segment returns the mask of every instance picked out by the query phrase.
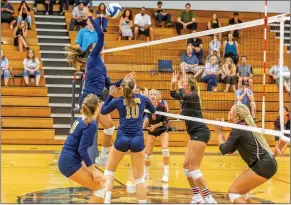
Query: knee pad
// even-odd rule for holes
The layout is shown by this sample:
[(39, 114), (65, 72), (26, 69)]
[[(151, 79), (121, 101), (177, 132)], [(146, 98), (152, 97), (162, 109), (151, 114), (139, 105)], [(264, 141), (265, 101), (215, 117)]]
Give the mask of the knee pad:
[(250, 197), (248, 193), (247, 193), (243, 195), (243, 198), (246, 200)]
[(112, 136), (115, 130), (115, 126), (112, 127), (107, 129), (104, 129), (103, 132), (107, 135), (108, 135)]
[(167, 149), (162, 149), (162, 153), (163, 157), (169, 157), (170, 155), (169, 150)]
[(189, 173), (189, 169), (183, 169), (184, 174), (186, 177), (190, 177)]
[(145, 161), (151, 161), (152, 159), (152, 155), (149, 155), (145, 154)]
[(145, 183), (144, 176), (140, 177), (142, 178), (134, 179), (134, 184), (137, 185), (141, 183)]
[(200, 170), (201, 169), (196, 169), (198, 170), (194, 170), (190, 172), (189, 171), (189, 175), (195, 180), (196, 180), (203, 176)]
[(106, 189), (105, 188), (103, 189), (97, 190), (92, 193), (96, 196), (96, 197), (103, 198), (105, 197)]
[(241, 194), (233, 193), (229, 193), (229, 198), (232, 203), (233, 203), (235, 199), (243, 197)]

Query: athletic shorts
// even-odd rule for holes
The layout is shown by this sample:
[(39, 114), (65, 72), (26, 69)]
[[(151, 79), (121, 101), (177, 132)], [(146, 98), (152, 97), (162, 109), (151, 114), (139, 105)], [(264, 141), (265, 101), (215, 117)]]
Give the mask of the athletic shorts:
[(147, 29), (143, 29), (139, 28), (138, 34), (142, 34), (148, 37), (150, 34), (149, 28)]
[(58, 162), (58, 166), (61, 173), (68, 178), (71, 176), (82, 167), (81, 160), (69, 154), (63, 152), (62, 151)]
[(259, 162), (258, 160), (254, 165), (250, 167), (256, 174), (267, 179), (269, 179), (273, 177), (276, 174), (277, 170), (277, 163), (274, 157), (273, 157), (269, 155), (264, 155), (264, 157), (261, 157)]
[(118, 136), (117, 134), (117, 137), (114, 143), (114, 147), (118, 150), (122, 152), (126, 152), (129, 150), (132, 152), (139, 152), (143, 151), (145, 146), (144, 145), (144, 137), (142, 136), (136, 136), (132, 137), (124, 136)]
[(190, 140), (194, 141), (198, 141), (205, 142), (207, 144), (209, 142), (210, 138), (210, 133), (209, 129), (200, 129), (200, 130), (198, 129), (197, 131), (190, 133), (189, 132), (190, 138)]
[(152, 132), (148, 131), (148, 134), (156, 137), (160, 136), (164, 133), (167, 132), (167, 129), (160, 129), (157, 131)]
[[(82, 104), (84, 100), (90, 93), (86, 92), (87, 91), (82, 91), (80, 96), (79, 99), (79, 108), (83, 107), (82, 106)], [(97, 95), (97, 96), (99, 100), (99, 102), (102, 102), (103, 101), (101, 97), (102, 96)]]

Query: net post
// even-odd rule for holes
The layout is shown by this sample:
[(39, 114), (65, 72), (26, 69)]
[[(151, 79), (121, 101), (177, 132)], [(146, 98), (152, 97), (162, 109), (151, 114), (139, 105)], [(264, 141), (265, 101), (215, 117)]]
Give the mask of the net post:
[(283, 80), (283, 75), (284, 57), (284, 21), (285, 23), (284, 18), (281, 18), (279, 19), (280, 23), (280, 42), (279, 61), (280, 72), (279, 79), (279, 104), (280, 120), (280, 124), (281, 136), (284, 136), (284, 99)]

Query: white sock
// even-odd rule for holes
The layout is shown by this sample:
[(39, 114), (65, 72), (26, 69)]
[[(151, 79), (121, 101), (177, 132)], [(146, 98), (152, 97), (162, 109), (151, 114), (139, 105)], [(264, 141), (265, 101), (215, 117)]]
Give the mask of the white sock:
[(106, 156), (107, 155), (109, 151), (109, 147), (102, 147), (101, 155), (99, 156)]
[(106, 203), (110, 204), (111, 202), (111, 193), (113, 192), (109, 191), (106, 191), (104, 202), (105, 203)]
[(164, 165), (164, 174), (170, 175), (169, 174), (169, 165)]
[(146, 200), (138, 200), (138, 203), (141, 204), (146, 204)]
[(144, 166), (145, 173), (149, 173), (150, 166)]

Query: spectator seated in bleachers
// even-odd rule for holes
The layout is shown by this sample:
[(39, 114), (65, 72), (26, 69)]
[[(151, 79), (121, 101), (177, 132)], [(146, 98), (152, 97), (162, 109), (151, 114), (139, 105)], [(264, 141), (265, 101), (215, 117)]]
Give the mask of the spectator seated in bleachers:
[(9, 81), (10, 74), (9, 69), (9, 63), (8, 59), (4, 56), (4, 53), (2, 49), (1, 51), (1, 67), (0, 74), (2, 79), (3, 77), (4, 81), (4, 85), (7, 86)]
[(28, 31), (29, 30), (31, 30), (32, 21), (30, 13), (30, 8), (25, 1), (22, 1), (20, 5), (19, 6), (18, 10), (17, 25), (20, 24), (21, 21), (25, 21), (27, 24)]
[[(93, 4), (93, 0), (80, 0), (83, 1), (86, 6), (89, 4), (90, 8), (90, 12), (93, 12), (94, 10)], [(75, 5), (76, 7), (79, 3), (79, 0), (74, 0), (75, 1)]]
[(197, 78), (203, 71), (204, 70), (200, 67), (199, 66), (199, 61), (196, 55), (193, 54), (193, 47), (190, 45), (188, 45), (185, 53), (181, 55), (180, 60), (180, 68), (183, 75), (183, 76), (187, 73), (192, 72), (190, 73), (194, 73), (194, 77)]
[(132, 16), (132, 11), (130, 9), (126, 9), (123, 14), (121, 18), (120, 17), (119, 30), (119, 34), (120, 32), (119, 39), (117, 40), (121, 40), (122, 37), (128, 38), (128, 40), (132, 40), (133, 34), (132, 29), (133, 25)]
[(29, 84), (29, 77), (35, 77), (35, 80), (36, 86), (39, 86), (40, 76), (40, 63), (39, 59), (35, 56), (35, 54), (33, 50), (29, 49), (26, 57), (23, 61), (24, 71), (23, 75), (26, 86), (30, 85)]
[(211, 50), (213, 51), (208, 55), (206, 59), (206, 63), (209, 63), (210, 61), (211, 56), (216, 56), (217, 58), (218, 64), (221, 65), (222, 61), (221, 57), (219, 55), (220, 52), (216, 49), (213, 49), (215, 50)]
[(24, 21), (22, 21), (15, 27), (13, 35), (14, 37), (14, 46), (18, 47), (20, 52), (24, 51), (23, 50), (23, 46), (26, 50), (28, 50), (28, 46), (25, 38), (27, 37), (27, 33), (26, 22)]
[(231, 58), (229, 58), (229, 57), (225, 59), (225, 62), (221, 69), (221, 81), (226, 84), (226, 88), (225, 88), (224, 92), (228, 92), (231, 85), (233, 91), (236, 91), (236, 67)]
[(9, 3), (8, 0), (2, 0), (1, 3), (1, 23), (6, 23), (10, 24), (10, 29), (13, 30), (13, 28), (16, 22), (15, 18), (13, 16), (14, 12), (15, 12), (13, 7), (12, 4)]
[(89, 46), (93, 43), (97, 43), (98, 39), (98, 36), (90, 20), (88, 18), (87, 22), (87, 26), (79, 31), (76, 38), (76, 47), (80, 48), (82, 51), (86, 51)]
[[(233, 14), (233, 18), (229, 20), (229, 25), (233, 25), (238, 24), (243, 22), (239, 19), (239, 14), (238, 12), (234, 12)], [(237, 39), (238, 37), (239, 39), (239, 31), (237, 30), (232, 31), (230, 32), (234, 35), (232, 36)]]
[(33, 9), (36, 13), (37, 11), (37, 4), (40, 3), (44, 4), (45, 8), (45, 14), (47, 15), (51, 14), (49, 13), (53, 11), (48, 10), (50, 9), (51, 0), (34, 0), (34, 7)]
[(104, 3), (100, 3), (96, 12), (97, 16), (95, 21), (96, 21), (98, 25), (102, 28), (103, 32), (107, 32), (107, 28), (108, 20), (107, 16), (106, 11), (105, 12), (106, 7)]
[(211, 56), (209, 61), (211, 62), (207, 63), (206, 63), (203, 74), (201, 80), (206, 83), (207, 83), (208, 87), (207, 90), (210, 91), (215, 91), (216, 93), (217, 89), (218, 82), (217, 80), (219, 73), (219, 68), (218, 61), (216, 56)]
[[(273, 79), (274, 81), (279, 87), (280, 83), (280, 66), (278, 61), (278, 65), (277, 65), (271, 66), (273, 67), (269, 70), (269, 74)], [(283, 76), (283, 85), (287, 92), (290, 93), (290, 77), (288, 76)], [(289, 68), (287, 66), (283, 66), (283, 72), (290, 72)]]
[[(212, 18), (209, 22), (208, 20), (207, 29), (209, 30), (219, 28), (221, 27), (221, 25), (218, 19), (217, 14), (214, 13), (212, 16)], [(220, 41), (222, 37), (222, 33), (219, 33), (218, 36), (218, 37)]]
[(176, 25), (176, 30), (178, 35), (182, 34), (181, 33), (181, 29), (187, 29), (191, 30), (191, 33), (193, 30), (197, 30), (197, 24), (195, 19), (194, 12), (190, 10), (191, 8), (191, 6), (188, 2), (185, 6), (185, 10), (181, 12), (177, 20)]
[(135, 29), (134, 30), (134, 36), (136, 41), (139, 34), (141, 34), (145, 35), (147, 40), (148, 42), (149, 40), (149, 35), (152, 41), (153, 39), (153, 29), (151, 26), (151, 19), (149, 15), (147, 14), (146, 13), (146, 8), (144, 7), (142, 7), (140, 11), (140, 13), (136, 14), (134, 20)]
[(70, 24), (70, 31), (73, 31), (76, 25), (81, 26), (86, 26), (87, 24), (87, 15), (88, 9), (84, 4), (82, 1), (80, 1), (78, 6), (74, 7), (74, 8), (72, 12), (72, 18)]
[(247, 106), (251, 112), (252, 116), (256, 121), (256, 105), (253, 93), (251, 89), (249, 87), (248, 82), (244, 81), (243, 85), (237, 90), (236, 91), (236, 102), (237, 104), (241, 104), (241, 103)]
[(215, 34), (214, 33), (213, 38), (210, 42), (209, 44), (209, 48), (208, 52), (211, 53), (212, 53), (213, 49), (214, 50), (218, 51), (218, 56), (220, 56), (221, 41), (220, 43), (219, 39), (218, 41), (217, 34)]
[(49, 3), (50, 10), (49, 8), (50, 12), (50, 15), (53, 15), (53, 5), (55, 4), (59, 4), (60, 6), (60, 14), (62, 15), (65, 11), (66, 7), (69, 7), (67, 6), (68, 4), (68, 0), (50, 0), (50, 5)]
[[(187, 40), (187, 45), (191, 45), (193, 48), (193, 54), (197, 57), (199, 61), (199, 65), (203, 66), (204, 64), (204, 53), (202, 40), (198, 37), (195, 37)], [(197, 32), (195, 31), (197, 30), (193, 30), (193, 33)]]
[(162, 28), (162, 21), (165, 21), (167, 26), (170, 27), (172, 25), (171, 22), (171, 14), (169, 13), (164, 9), (162, 9), (162, 4), (163, 4), (160, 0), (157, 4), (157, 8), (152, 12), (154, 12), (154, 16), (160, 28), (161, 26)]
[(234, 63), (237, 65), (237, 64), (239, 60), (239, 54), (238, 43), (233, 39), (233, 35), (234, 34), (230, 33), (228, 35), (228, 40), (225, 41), (224, 44), (223, 56), (226, 57), (230, 57), (232, 58)]
[(237, 71), (238, 83), (238, 87), (240, 87), (242, 86), (242, 82), (244, 81), (248, 82), (248, 84), (252, 89), (253, 81), (252, 79), (253, 75), (253, 70), (251, 65), (247, 64), (247, 56), (242, 56), (241, 59), (241, 64), (238, 66)]

